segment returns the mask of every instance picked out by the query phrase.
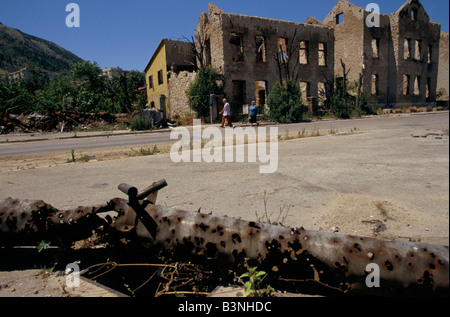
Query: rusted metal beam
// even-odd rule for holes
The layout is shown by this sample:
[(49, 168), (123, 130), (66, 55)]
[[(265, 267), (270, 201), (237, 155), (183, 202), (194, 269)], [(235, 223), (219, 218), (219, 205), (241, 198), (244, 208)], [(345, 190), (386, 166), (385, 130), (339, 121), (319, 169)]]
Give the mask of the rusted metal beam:
[[(286, 281), (310, 281), (347, 294), (384, 295), (449, 295), (449, 247), (402, 241), (381, 241), (376, 239), (323, 232), (310, 231), (303, 228), (292, 228), (180, 210), (154, 205), (155, 193), (168, 184), (162, 181), (154, 184), (140, 194), (136, 188), (123, 183), (119, 188), (129, 196), (129, 200), (115, 199), (103, 205), (92, 207), (82, 207), (67, 211), (59, 211), (43, 202), (31, 202), (8, 199), (0, 203), (0, 244), (7, 242), (13, 245), (33, 242), (60, 240), (70, 242), (88, 237), (93, 230), (117, 237), (125, 237), (165, 256), (170, 259), (212, 264), (237, 270), (242, 269), (245, 263), (257, 265), (278, 279)], [(371, 273), (367, 268), (374, 264), (379, 268), (380, 287), (368, 287), (366, 280)], [(113, 218), (99, 216), (106, 211), (114, 211), (118, 214)]]
[[(157, 238), (153, 240), (138, 222), (136, 234), (166, 254), (170, 254), (178, 258), (191, 258), (198, 262), (215, 261), (221, 265), (242, 266), (245, 261), (251, 261), (257, 265), (271, 271), (273, 275), (286, 280), (313, 281), (345, 293), (380, 295), (449, 295), (449, 248), (444, 246), (398, 241), (382, 241), (370, 238), (311, 231), (301, 228), (296, 229), (275, 225), (265, 224), (167, 208), (162, 206), (148, 205), (146, 210), (158, 224)], [(367, 268), (369, 264), (377, 264), (380, 270), (380, 288), (369, 288), (366, 284), (366, 279), (370, 272)]]

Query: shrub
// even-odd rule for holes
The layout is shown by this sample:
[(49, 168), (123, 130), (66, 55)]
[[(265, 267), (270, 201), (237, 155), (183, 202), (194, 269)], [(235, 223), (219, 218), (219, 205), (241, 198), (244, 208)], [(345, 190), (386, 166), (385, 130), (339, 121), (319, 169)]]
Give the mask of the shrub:
[(296, 82), (292, 80), (288, 80), (286, 86), (287, 87), (282, 87), (278, 81), (273, 86), (271, 91), (268, 96), (268, 104), (270, 112), (269, 115), (269, 119), (276, 122), (283, 123), (292, 123), (301, 121), (303, 116), (303, 106), (301, 98), (301, 94), (300, 89)]
[(210, 110), (210, 95), (223, 95), (223, 87), (217, 83), (219, 76), (216, 70), (210, 67), (203, 67), (199, 72), (191, 83), (186, 91), (186, 95), (188, 96), (188, 101), (190, 108), (197, 113), (199, 117), (208, 117)]
[(134, 131), (142, 131), (151, 130), (152, 128), (152, 118), (151, 116), (139, 115), (137, 116), (135, 116), (131, 121), (131, 130)]

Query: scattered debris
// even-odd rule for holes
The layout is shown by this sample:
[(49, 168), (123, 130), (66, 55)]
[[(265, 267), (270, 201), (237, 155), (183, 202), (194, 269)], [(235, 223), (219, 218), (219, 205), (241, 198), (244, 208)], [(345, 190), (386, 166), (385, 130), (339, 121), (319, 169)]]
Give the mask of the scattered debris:
[(377, 233), (387, 230), (387, 227), (382, 221), (378, 220), (363, 220), (362, 223), (374, 224), (375, 226), (373, 230), (376, 234)]
[(0, 129), (0, 134), (6, 133), (14, 131), (21, 132), (32, 132), (41, 131), (45, 132), (52, 131), (57, 131), (61, 132), (66, 131), (71, 131), (75, 129), (88, 129), (97, 128), (109, 124), (129, 123), (129, 117), (125, 114), (111, 114), (107, 112), (93, 113), (89, 113), (62, 111), (55, 111), (42, 115), (33, 113), (29, 114), (7, 114), (2, 117), (2, 125)]
[(414, 138), (428, 138), (430, 136), (435, 138), (436, 139), (443, 139), (446, 134), (444, 133), (426, 133), (424, 134), (412, 134), (410, 135)]

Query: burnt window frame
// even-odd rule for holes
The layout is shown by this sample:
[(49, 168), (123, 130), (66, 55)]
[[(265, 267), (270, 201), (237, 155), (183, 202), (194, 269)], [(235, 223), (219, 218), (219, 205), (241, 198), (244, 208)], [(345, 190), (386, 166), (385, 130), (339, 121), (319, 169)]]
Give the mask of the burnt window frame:
[[(259, 63), (267, 63), (267, 52), (266, 37), (262, 35), (256, 35), (255, 38), (255, 44), (256, 62)], [(262, 40), (262, 44), (258, 44), (258, 40)]]
[[(310, 63), (309, 50), (309, 41), (305, 40), (301, 40), (299, 44), (299, 64), (302, 65), (307, 65)], [(302, 56), (304, 56), (305, 62), (302, 61)], [(304, 47), (302, 47), (302, 43), (304, 43)]]
[[(327, 59), (327, 43), (325, 42), (319, 42), (318, 45), (318, 65), (323, 67), (327, 67), (328, 66)], [(323, 47), (321, 50), (321, 45), (321, 43)], [(321, 64), (321, 62), (323, 59), (323, 64)], [(323, 56), (321, 56), (321, 54), (322, 52)]]
[(238, 32), (231, 32), (229, 37), (229, 41), (228, 41), (232, 49), (232, 55), (231, 57), (233, 62), (242, 62), (245, 60), (244, 55), (244, 35)]

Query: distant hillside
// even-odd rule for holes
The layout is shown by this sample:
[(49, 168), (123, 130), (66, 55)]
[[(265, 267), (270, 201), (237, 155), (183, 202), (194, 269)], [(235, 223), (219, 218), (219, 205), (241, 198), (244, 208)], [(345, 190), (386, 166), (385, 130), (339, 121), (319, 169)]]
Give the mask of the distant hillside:
[(17, 71), (25, 67), (31, 67), (39, 69), (58, 73), (65, 70), (70, 70), (72, 64), (84, 61), (74, 54), (49, 41), (26, 34), (18, 30), (6, 26), (0, 23), (0, 76), (7, 73)]

